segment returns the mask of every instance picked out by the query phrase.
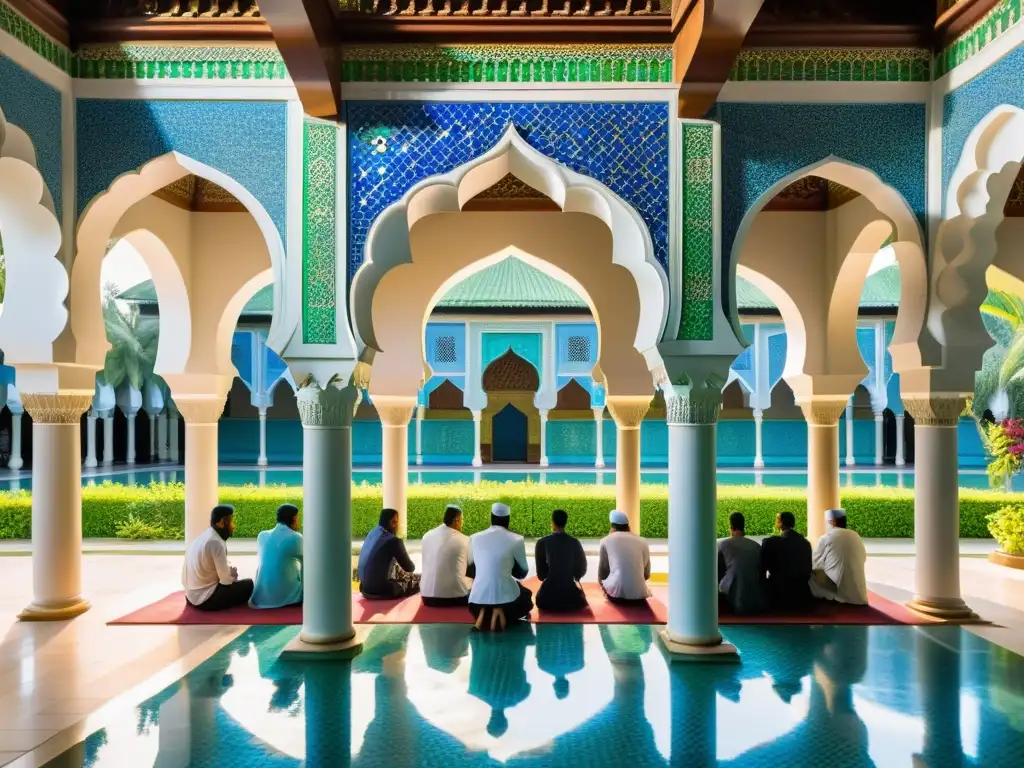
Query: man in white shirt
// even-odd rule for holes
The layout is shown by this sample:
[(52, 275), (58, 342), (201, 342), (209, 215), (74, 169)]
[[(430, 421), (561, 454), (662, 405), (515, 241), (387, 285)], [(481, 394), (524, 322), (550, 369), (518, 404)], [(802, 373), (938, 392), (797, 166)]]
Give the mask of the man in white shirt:
[(814, 597), (855, 605), (868, 605), (865, 569), (867, 555), (863, 541), (857, 533), (848, 529), (846, 512), (842, 509), (833, 509), (824, 513), (830, 530), (817, 541), (812, 558), (813, 573), (809, 585)]
[(533, 606), (532, 593), (517, 580), (527, 577), (528, 567), (524, 538), (508, 530), (510, 519), (510, 509), (506, 504), (494, 503), (491, 512), (491, 527), (470, 537), (468, 557), (469, 564), (468, 575), (475, 578), (469, 596), (469, 608), (476, 621), (476, 627), (481, 630), (489, 618), (491, 628), (504, 628), (505, 623), (527, 618)]
[(612, 531), (600, 543), (598, 578), (599, 584), (610, 602), (627, 604), (647, 601), (651, 594), (647, 584), (651, 571), (650, 552), (648, 542), (630, 531), (628, 517), (620, 510), (614, 510), (608, 515)]
[(195, 608), (206, 611), (220, 610), (247, 604), (253, 592), (254, 584), (251, 579), (239, 580), (237, 569), (231, 566), (227, 558), (226, 541), (234, 531), (233, 517), (235, 509), (229, 505), (218, 505), (211, 511), (211, 525), (187, 547), (182, 574), (182, 582), (188, 603)]
[(443, 523), (425, 534), (422, 540), (422, 572), (420, 587), (423, 604), (433, 607), (466, 606), (473, 580), (466, 576), (468, 565), (469, 538), (461, 532), (463, 525), (463, 516), (461, 508), (450, 504), (445, 511)]

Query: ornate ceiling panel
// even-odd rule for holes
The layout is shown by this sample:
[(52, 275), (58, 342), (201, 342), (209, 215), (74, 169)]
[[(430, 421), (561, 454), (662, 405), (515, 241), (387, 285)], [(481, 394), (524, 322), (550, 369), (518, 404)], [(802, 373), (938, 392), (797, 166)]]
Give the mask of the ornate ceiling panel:
[(195, 212), (246, 212), (244, 205), (228, 191), (209, 181), (190, 174), (179, 179), (154, 193), (155, 196), (180, 208)]
[(488, 392), (508, 392), (512, 391), (529, 392), (536, 392), (539, 388), (539, 376), (537, 370), (529, 363), (510, 349), (491, 363), (483, 373), (483, 391)]
[(816, 212), (832, 210), (860, 196), (858, 192), (835, 182), (816, 176), (811, 175), (800, 178), (779, 192), (763, 209), (770, 211), (805, 211)]

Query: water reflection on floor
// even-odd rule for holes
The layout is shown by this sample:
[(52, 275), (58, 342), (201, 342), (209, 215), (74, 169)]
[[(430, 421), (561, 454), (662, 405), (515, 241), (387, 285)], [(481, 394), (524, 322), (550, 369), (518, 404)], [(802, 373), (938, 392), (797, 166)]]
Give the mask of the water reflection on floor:
[(1017, 766), (1024, 751), (1024, 659), (954, 627), (730, 627), (727, 635), (742, 651), (741, 665), (669, 664), (651, 626), (539, 625), (492, 636), (461, 625), (379, 626), (372, 628), (363, 653), (352, 662), (277, 662), (278, 654), (297, 628), (253, 628), (180, 681), (54, 761), (52, 766), (298, 766), (542, 766), (890, 766)]
[[(478, 483), (482, 481), (589, 484), (615, 486), (615, 468), (599, 471), (564, 469), (524, 471), (492, 469), (435, 468), (409, 472), (409, 483), (417, 484)], [(759, 486), (804, 488), (807, 484), (807, 472), (797, 469), (778, 469), (752, 470), (718, 469), (718, 484), (724, 486)], [(106, 482), (130, 486), (184, 482), (184, 471), (180, 468), (148, 469), (139, 468), (135, 470), (96, 471), (83, 473), (82, 486), (98, 485)], [(220, 467), (219, 480), (221, 486), (270, 485), (302, 486), (302, 468), (260, 469)], [(914, 487), (914, 474), (912, 469), (880, 471), (865, 469), (840, 471), (841, 486), (862, 488), (883, 487), (910, 489)], [(959, 475), (960, 488), (989, 489), (989, 480), (984, 470), (962, 469)], [(0, 490), (31, 490), (31, 472), (0, 474)], [(381, 471), (356, 469), (353, 474), (354, 483), (381, 484)], [(642, 472), (642, 483), (658, 485), (668, 484), (668, 475), (666, 470), (647, 470)], [(1013, 479), (1013, 490), (1024, 491), (1024, 475)]]

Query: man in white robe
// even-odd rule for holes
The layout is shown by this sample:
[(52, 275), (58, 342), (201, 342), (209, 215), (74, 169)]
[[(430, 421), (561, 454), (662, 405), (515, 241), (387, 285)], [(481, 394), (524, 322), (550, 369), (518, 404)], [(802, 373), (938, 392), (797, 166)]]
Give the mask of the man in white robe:
[(809, 585), (812, 593), (815, 597), (853, 605), (868, 605), (868, 592), (866, 584), (865, 567), (867, 556), (863, 541), (857, 533), (847, 528), (846, 510), (834, 509), (825, 512), (828, 530), (817, 542), (812, 559), (813, 572)]

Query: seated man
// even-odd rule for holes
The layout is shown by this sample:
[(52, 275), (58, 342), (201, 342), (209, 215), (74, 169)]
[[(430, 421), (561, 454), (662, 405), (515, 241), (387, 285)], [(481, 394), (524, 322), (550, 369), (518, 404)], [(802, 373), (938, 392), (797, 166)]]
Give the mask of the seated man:
[(846, 510), (834, 509), (826, 511), (826, 519), (829, 529), (818, 541), (813, 554), (812, 563), (814, 571), (809, 583), (811, 593), (817, 598), (857, 605), (866, 605), (868, 601), (865, 571), (866, 550), (860, 535), (847, 528)]
[(812, 571), (812, 550), (808, 540), (795, 530), (795, 518), (791, 512), (781, 512), (776, 519), (776, 527), (780, 535), (767, 538), (761, 542), (761, 556), (763, 569), (766, 573), (766, 597), (771, 609), (780, 611), (803, 610), (811, 604), (811, 596), (808, 584)]
[(760, 612), (764, 606), (764, 600), (762, 580), (763, 570), (761, 564), (761, 546), (755, 541), (745, 536), (745, 519), (742, 513), (736, 512), (729, 517), (730, 536), (718, 542), (718, 554), (719, 593), (733, 611), (738, 614), (750, 614)]
[(303, 596), (302, 569), (302, 549), (303, 537), (298, 531), (298, 507), (285, 503), (277, 509), (277, 525), (272, 529), (259, 533), (257, 540), (258, 563), (254, 591), (249, 603), (252, 608), (277, 608), (302, 602)]
[(475, 578), (469, 597), (469, 609), (476, 620), (476, 629), (482, 629), (490, 618), (490, 628), (504, 628), (505, 623), (527, 618), (533, 606), (532, 592), (517, 581), (526, 577), (528, 569), (524, 538), (508, 530), (510, 519), (510, 509), (506, 504), (494, 503), (491, 512), (491, 527), (470, 537), (468, 557), (468, 575)]
[(611, 531), (600, 543), (598, 581), (607, 598), (612, 602), (626, 604), (645, 602), (651, 594), (646, 582), (650, 577), (651, 567), (649, 546), (645, 540), (630, 532), (627, 514), (614, 509), (609, 516)]
[(450, 504), (445, 510), (443, 523), (425, 534), (422, 540), (422, 575), (420, 586), (423, 603), (432, 607), (467, 606), (473, 580), (467, 577), (469, 538), (461, 532), (463, 525), (463, 514), (460, 507)]
[(537, 608), (548, 611), (573, 611), (585, 607), (587, 602), (579, 581), (587, 572), (587, 559), (579, 540), (565, 532), (567, 513), (557, 508), (552, 514), (551, 523), (552, 533), (542, 538), (536, 543), (535, 554), (537, 575), (542, 583), (537, 595)]
[(226, 541), (234, 531), (233, 517), (235, 509), (229, 505), (218, 505), (211, 511), (211, 525), (187, 547), (182, 574), (182, 582), (188, 603), (198, 609), (208, 611), (220, 610), (246, 604), (253, 593), (254, 585), (251, 579), (239, 580), (237, 570), (228, 563)]
[(360, 552), (357, 571), (362, 595), (369, 599), (391, 599), (411, 595), (419, 592), (420, 576), (414, 573), (415, 565), (407, 553), (403, 540), (396, 536), (398, 525), (398, 513), (396, 509), (384, 508), (380, 514), (379, 525), (368, 534)]

